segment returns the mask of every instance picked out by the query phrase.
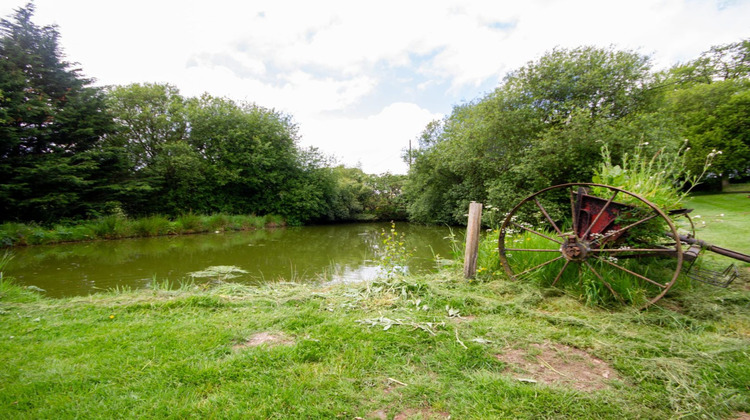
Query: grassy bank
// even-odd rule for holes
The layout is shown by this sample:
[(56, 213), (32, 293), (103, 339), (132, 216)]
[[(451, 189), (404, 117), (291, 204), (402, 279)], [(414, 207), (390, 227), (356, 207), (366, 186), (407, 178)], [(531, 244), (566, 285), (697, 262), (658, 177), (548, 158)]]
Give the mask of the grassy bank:
[(699, 285), (663, 300), (663, 304), (642, 313), (625, 307), (610, 311), (586, 306), (563, 293), (499, 279), (477, 283), (464, 281), (458, 272), (446, 271), (438, 274), (370, 284), (325, 286), (286, 284), (263, 287), (233, 285), (185, 285), (175, 291), (158, 284), (150, 290), (124, 291), (81, 298), (50, 300), (4, 280), (0, 284), (0, 418), (182, 418), (191, 416), (217, 418), (475, 418), (729, 418), (750, 410), (750, 292), (737, 287), (727, 291)]
[(67, 225), (59, 225), (49, 228), (31, 224), (11, 223), (0, 224), (0, 247), (83, 241), (101, 239), (111, 239), (201, 233), (219, 231), (233, 231), (257, 229), (272, 226), (279, 226), (285, 224), (281, 216), (229, 215), (222, 214), (206, 215), (185, 214), (172, 219), (158, 215), (135, 219), (114, 215)]

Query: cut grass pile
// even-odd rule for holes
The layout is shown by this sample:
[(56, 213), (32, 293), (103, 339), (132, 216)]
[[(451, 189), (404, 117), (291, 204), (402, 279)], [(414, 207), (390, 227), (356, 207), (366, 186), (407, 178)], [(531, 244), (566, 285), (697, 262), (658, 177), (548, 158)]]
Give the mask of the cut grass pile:
[(216, 286), (186, 285), (171, 291), (162, 283), (151, 290), (121, 291), (81, 298), (49, 299), (4, 280), (0, 284), (0, 418), (183, 418), (191, 416), (217, 418), (625, 418), (731, 418), (750, 410), (750, 292), (736, 287), (727, 291), (698, 284), (694, 290), (680, 291), (644, 313), (627, 307), (611, 310), (587, 306), (563, 292), (500, 279), (468, 283), (454, 270), (437, 274), (356, 285), (314, 285), (280, 284), (255, 288), (227, 283)]

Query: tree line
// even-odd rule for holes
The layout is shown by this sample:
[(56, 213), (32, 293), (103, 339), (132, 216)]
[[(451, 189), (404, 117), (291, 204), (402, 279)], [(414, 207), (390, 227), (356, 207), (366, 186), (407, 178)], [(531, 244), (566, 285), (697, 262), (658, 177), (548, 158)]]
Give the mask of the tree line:
[(33, 23), (34, 5), (28, 4), (0, 23), (0, 207), (0, 221), (33, 221), (47, 223), (119, 214), (138, 217), (153, 214), (176, 216), (183, 213), (274, 214), (283, 216), (289, 223), (405, 217), (405, 206), (400, 201), (402, 176), (386, 174), (381, 176), (367, 175), (358, 168), (341, 167), (314, 148), (300, 148), (297, 128), (290, 115), (252, 103), (241, 103), (213, 96), (183, 97), (176, 88), (167, 84), (139, 84), (98, 88), (72, 64), (65, 61), (58, 44), (59, 35), (55, 26), (40, 27)]
[(30, 3), (0, 23), (0, 221), (29, 221), (53, 223), (120, 214), (136, 217), (157, 214), (169, 216), (192, 213), (278, 214), (292, 223), (406, 218), (423, 223), (463, 224), (469, 201), (480, 201), (506, 211), (522, 197), (548, 186), (568, 182), (588, 181), (602, 160), (601, 147), (606, 146), (614, 161), (638, 147), (651, 152), (684, 150), (687, 169), (698, 172), (711, 151), (722, 151), (712, 162), (708, 185), (750, 177), (750, 39), (714, 47), (693, 60), (656, 72), (650, 57), (633, 51), (592, 47), (554, 50), (508, 74), (494, 91), (469, 103), (456, 106), (446, 118), (428, 124), (418, 138), (419, 147), (408, 154), (409, 175), (367, 175), (360, 169), (341, 166), (315, 148), (302, 148), (294, 117), (259, 105), (210, 96), (185, 97), (170, 84), (133, 84), (125, 86), (96, 87), (74, 64), (64, 61), (56, 26), (38, 26), (33, 22), (34, 6)]
[(427, 223), (465, 223), (467, 206), (471, 200), (489, 204), (505, 213), (522, 198), (549, 186), (571, 182), (590, 182), (595, 169), (603, 162), (602, 146), (606, 146), (614, 162), (637, 148), (646, 156), (661, 153), (682, 153), (685, 169), (691, 174), (700, 174), (710, 153), (713, 157), (704, 186), (718, 188), (731, 181), (750, 180), (750, 39), (714, 47), (696, 59), (662, 71), (655, 71), (650, 57), (635, 52), (607, 48), (581, 47), (573, 49), (556, 49), (510, 73), (494, 91), (470, 103), (458, 106), (444, 119), (430, 123), (421, 133), (418, 150), (412, 152), (411, 170), (404, 190), (410, 220)]

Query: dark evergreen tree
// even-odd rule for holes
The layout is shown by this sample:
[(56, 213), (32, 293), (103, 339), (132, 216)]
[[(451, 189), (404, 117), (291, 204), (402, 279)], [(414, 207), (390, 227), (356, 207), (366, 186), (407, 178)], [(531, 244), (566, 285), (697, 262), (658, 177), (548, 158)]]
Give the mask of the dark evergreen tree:
[(34, 5), (30, 3), (16, 11), (10, 20), (0, 19), (0, 180), (0, 220), (29, 220), (46, 221), (69, 217), (80, 217), (96, 210), (98, 204), (85, 201), (85, 197), (91, 198), (90, 190), (110, 180), (93, 177), (101, 161), (100, 150), (96, 150), (100, 137), (112, 127), (111, 118), (106, 114), (102, 93), (89, 85), (92, 81), (83, 77), (80, 71), (64, 60), (58, 44), (59, 35), (55, 26), (40, 27), (33, 23)]

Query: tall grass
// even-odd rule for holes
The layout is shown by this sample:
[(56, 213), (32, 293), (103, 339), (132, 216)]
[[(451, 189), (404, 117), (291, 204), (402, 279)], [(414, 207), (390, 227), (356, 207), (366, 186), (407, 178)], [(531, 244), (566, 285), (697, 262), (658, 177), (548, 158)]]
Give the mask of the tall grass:
[[(554, 286), (560, 290), (592, 306), (607, 306), (620, 303), (636, 306), (640, 306), (659, 294), (660, 290), (657, 286), (596, 259), (588, 257), (587, 262), (611, 287), (615, 294), (596, 276), (586, 264), (570, 263)], [(487, 281), (506, 274), (498, 256), (497, 231), (490, 231), (480, 241), (477, 264), (477, 279)], [(621, 267), (659, 281), (666, 281), (673, 276), (677, 261), (671, 258), (621, 259), (612, 258), (613, 262)], [(513, 271), (516, 275), (560, 256), (558, 252), (530, 252), (506, 251), (506, 256)], [(532, 283), (543, 289), (551, 287), (554, 280), (562, 270), (565, 263), (563, 258), (524, 275), (516, 280)], [(539, 249), (558, 249), (559, 245), (537, 235), (525, 231), (505, 237), (507, 248)], [(674, 286), (687, 287), (681, 277)], [(553, 235), (547, 231), (548, 237)]]
[[(665, 210), (680, 208), (681, 203), (695, 186), (699, 183), (710, 167), (714, 158), (723, 152), (714, 150), (706, 156), (702, 173), (698, 174), (691, 173), (686, 162), (686, 153), (688, 149), (686, 141), (681, 148), (676, 151), (670, 151), (665, 148), (658, 149), (651, 157), (646, 153), (647, 142), (637, 146), (632, 154), (627, 153), (623, 155), (621, 165), (613, 164), (610, 152), (606, 145), (601, 148), (602, 162), (595, 172), (593, 182), (617, 187), (636, 194), (648, 200)], [(618, 199), (628, 204), (639, 204), (637, 200), (630, 196), (624, 195)], [(591, 190), (601, 197), (605, 197), (609, 192), (596, 187)]]
[(13, 258), (13, 254), (9, 251), (6, 250), (1, 256), (0, 254), (0, 278), (2, 278), (2, 274), (5, 269), (5, 268)]
[(6, 247), (104, 239), (113, 239), (133, 237), (148, 237), (164, 235), (174, 235), (223, 231), (235, 231), (261, 229), (267, 227), (285, 226), (284, 218), (276, 215), (257, 216), (253, 215), (228, 215), (224, 214), (202, 215), (187, 213), (171, 219), (162, 215), (154, 215), (142, 218), (132, 219), (119, 215), (111, 215), (68, 225), (59, 224), (49, 228), (32, 223), (26, 224), (9, 222), (0, 224), (0, 247)]

